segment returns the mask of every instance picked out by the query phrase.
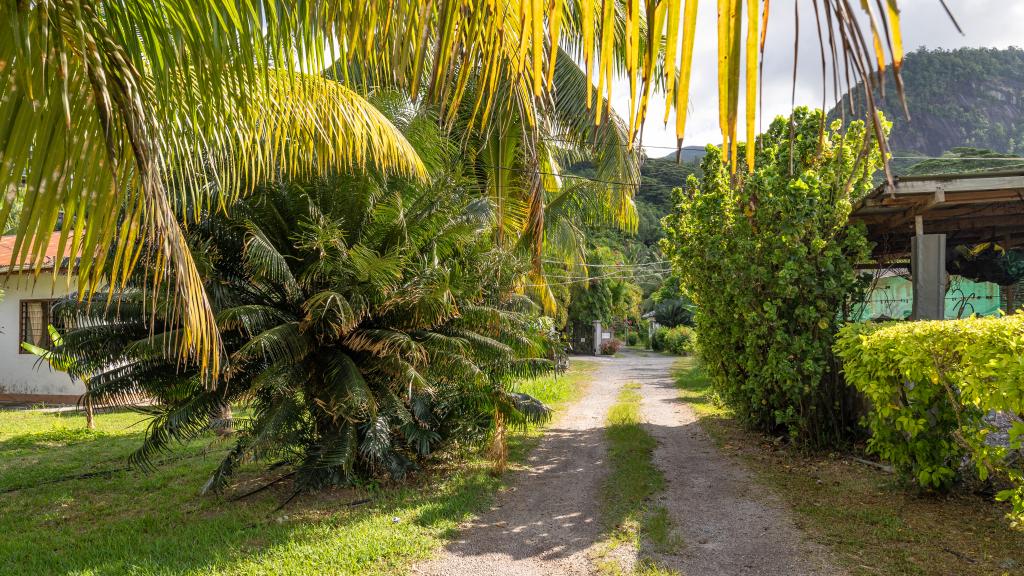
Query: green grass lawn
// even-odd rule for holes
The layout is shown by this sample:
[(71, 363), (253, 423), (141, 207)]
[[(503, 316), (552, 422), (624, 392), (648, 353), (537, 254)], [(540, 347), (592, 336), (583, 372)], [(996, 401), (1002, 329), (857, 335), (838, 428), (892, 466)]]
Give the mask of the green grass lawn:
[(772, 487), (793, 510), (798, 524), (810, 537), (832, 548), (836, 559), (854, 575), (915, 575), (930, 576), (975, 575), (1024, 575), (1024, 533), (1010, 530), (1004, 516), (1007, 509), (984, 497), (968, 493), (956, 493), (941, 497), (923, 495), (898, 483), (893, 475), (836, 454), (806, 454), (777, 444), (761, 435), (741, 429), (729, 410), (713, 399), (710, 384), (692, 359), (682, 359), (678, 365), (677, 381), (682, 397), (693, 406), (705, 428), (723, 452), (742, 459), (760, 481)]
[[(127, 455), (139, 445), (146, 423), (141, 415), (126, 412), (97, 414), (97, 431), (85, 432), (83, 416), (5, 411), (0, 414), (0, 574), (149, 575), (248, 575), (391, 574), (404, 572), (414, 561), (427, 557), (453, 535), (458, 524), (486, 506), (503, 481), (490, 475), (487, 463), (473, 453), (445, 456), (404, 484), (331, 490), (297, 499), (282, 511), (275, 510), (287, 495), (287, 486), (276, 486), (238, 502), (229, 500), (276, 477), (256, 467), (245, 468), (224, 496), (198, 496), (200, 487), (229, 447), (211, 436), (181, 447), (152, 473), (125, 470)], [(594, 365), (576, 361), (566, 375), (523, 382), (518, 388), (557, 406), (576, 397)], [(534, 428), (511, 437), (512, 462), (521, 461), (540, 432)]]

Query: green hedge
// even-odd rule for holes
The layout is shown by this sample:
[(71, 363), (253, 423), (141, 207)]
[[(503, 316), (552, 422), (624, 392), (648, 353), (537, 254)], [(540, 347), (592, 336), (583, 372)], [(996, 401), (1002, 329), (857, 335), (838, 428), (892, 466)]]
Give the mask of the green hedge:
[[(999, 492), (997, 499), (1012, 502), (1011, 521), (1016, 528), (1024, 528), (1024, 470), (1018, 452), (1024, 439), (1024, 424), (1019, 417), (1024, 411), (1024, 314), (997, 318), (972, 318), (960, 320), (847, 325), (838, 334), (834, 350), (843, 361), (846, 380), (864, 394), (872, 405), (865, 420), (872, 433), (868, 448), (892, 464), (900, 474), (927, 489), (947, 489), (957, 480), (963, 457), (969, 457), (982, 481), (992, 476), (1009, 483), (1013, 488)], [(1010, 432), (1010, 449), (987, 445), (984, 438), (991, 432), (982, 418), (991, 410), (1019, 416)]]

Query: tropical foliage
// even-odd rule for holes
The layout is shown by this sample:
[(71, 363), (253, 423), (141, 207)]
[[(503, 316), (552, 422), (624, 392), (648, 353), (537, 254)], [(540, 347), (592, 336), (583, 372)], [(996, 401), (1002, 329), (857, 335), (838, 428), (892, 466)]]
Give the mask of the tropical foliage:
[(854, 266), (870, 257), (862, 227), (847, 224), (852, 202), (872, 188), (871, 177), (882, 161), (877, 147), (863, 155), (866, 129), (857, 121), (841, 132), (837, 122), (825, 130), (823, 113), (799, 108), (790, 119), (778, 118), (757, 142), (757, 166), (753, 172), (733, 181), (720, 151), (709, 146), (700, 181), (692, 176), (686, 190), (675, 191), (676, 211), (665, 220), (667, 237), (663, 244), (685, 291), (695, 304), (698, 351), (718, 392), (748, 424), (774, 434), (785, 433), (800, 443), (826, 445), (843, 441), (857, 425), (853, 402), (830, 349), (838, 324), (864, 289), (864, 281), (858, 278)]
[(622, 255), (607, 247), (602, 246), (588, 251), (587, 264), (590, 270), (590, 276), (578, 281), (571, 279), (569, 286), (568, 323), (589, 326), (595, 320), (601, 321), (603, 325), (608, 326), (628, 320), (638, 321), (642, 296), (641, 289), (634, 280), (632, 267), (623, 259)]
[(683, 293), (678, 276), (671, 274), (651, 296), (655, 321), (662, 326), (670, 328), (682, 325), (693, 325), (694, 306), (691, 300)]
[[(181, 329), (174, 334), (173, 349), (217, 375), (223, 346), (201, 279), (172, 205), (189, 201), (194, 221), (208, 208), (227, 208), (279, 170), (299, 179), (323, 171), (370, 165), (408, 175), (425, 175), (419, 159), (393, 128), (350, 88), (361, 78), (388, 78), (390, 85), (440, 106), (447, 119), (467, 101), (472, 124), (490, 127), (493, 109), (512, 109), (532, 100), (557, 108), (561, 91), (551, 90), (559, 68), (574, 58), (585, 66), (578, 83), (591, 114), (570, 118), (607, 124), (605, 99), (618, 72), (628, 78), (630, 99), (627, 143), (631, 144), (645, 117), (651, 88), (664, 86), (681, 140), (685, 127), (698, 0), (629, 1), (524, 1), (441, 3), (402, 1), (284, 3), (255, 0), (145, 2), (135, 0), (9, 2), (0, 3), (0, 63), (0, 116), (6, 120), (0, 132), (0, 189), (5, 190), (0, 222), (5, 220), (19, 188), (26, 206), (17, 224), (16, 262), (36, 262), (59, 218), (65, 223), (59, 253), (80, 258), (84, 292), (106, 285), (122, 288), (139, 261), (147, 262), (151, 287), (172, 278)], [(745, 86), (747, 141), (753, 141), (759, 55), (766, 41), (768, 1), (720, 0), (718, 12), (720, 119), (727, 155), (736, 160), (739, 92)], [(842, 62), (870, 86), (886, 64), (885, 45), (897, 76), (903, 56), (897, 0), (860, 4), (870, 17), (870, 34), (846, 1), (825, 0), (817, 19), (828, 23), (829, 37), (821, 36), (823, 65), (827, 44), (836, 71)], [(517, 109), (525, 126), (543, 125), (530, 106)], [(320, 74), (337, 59), (344, 63), (339, 81)], [(534, 232), (544, 222), (539, 211), (530, 212)], [(532, 195), (544, 193), (535, 178)], [(349, 74), (355, 62), (365, 74)], [(741, 82), (741, 53), (747, 65)], [(540, 175), (542, 163), (529, 168)]]
[(655, 332), (651, 341), (651, 348), (656, 351), (662, 351), (677, 355), (690, 355), (694, 353), (696, 349), (696, 334), (693, 328), (684, 325), (680, 325), (672, 328), (661, 326)]
[(530, 397), (510, 391), (514, 379), (550, 370), (551, 346), (534, 304), (514, 289), (529, 263), (492, 245), (492, 206), (461, 174), (461, 167), (434, 128), (424, 147), (437, 152), (429, 186), (372, 172), (270, 182), (235, 207), (230, 216), (208, 212), (189, 228), (188, 242), (210, 300), (228, 364), (224, 377), (212, 381), (199, 362), (183, 362), (167, 348), (183, 325), (169, 296), (144, 291), (145, 274), (130, 277), (127, 289), (98, 296), (112, 300), (111, 307), (79, 305), (72, 297), (55, 308), (65, 328), (64, 344), (56, 353), (74, 358), (73, 373), (91, 375), (88, 397), (97, 403), (134, 404), (142, 397), (155, 401), (139, 409), (152, 415), (145, 443), (131, 458), (136, 465), (151, 466), (158, 454), (201, 434), (231, 403), (244, 408), (244, 416), (235, 418), (235, 445), (205, 487), (219, 490), (242, 462), (257, 461), (292, 464), (297, 491), (350, 482), (383, 473), (401, 478), (423, 458), (454, 442), (480, 442), (493, 437), (497, 460), (502, 463), (504, 427), (545, 419), (548, 409)]
[[(1024, 413), (1024, 369), (1021, 362), (1021, 351), (1024, 347), (1024, 314), (999, 318), (971, 318), (963, 320), (878, 324), (851, 324), (840, 331), (834, 348), (843, 361), (846, 379), (869, 399), (870, 410), (866, 418), (872, 436), (867, 447), (890, 463), (905, 478), (928, 490), (947, 490), (961, 475), (965, 455), (974, 466), (974, 471), (983, 480), (993, 478), (1011, 487), (998, 493), (997, 499), (1012, 502), (1011, 524), (1024, 529), (1024, 458), (1020, 452), (1024, 438), (1024, 424), (1019, 415)], [(1006, 442), (991, 441), (997, 431), (989, 414), (998, 414), (1012, 422)]]

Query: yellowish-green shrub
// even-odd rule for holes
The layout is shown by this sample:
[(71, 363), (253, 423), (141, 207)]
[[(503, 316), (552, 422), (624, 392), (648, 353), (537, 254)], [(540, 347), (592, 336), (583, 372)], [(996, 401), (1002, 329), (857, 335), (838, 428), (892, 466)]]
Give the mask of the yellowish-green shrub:
[(665, 351), (678, 355), (690, 355), (695, 351), (696, 341), (696, 334), (692, 328), (684, 325), (681, 325), (667, 329), (663, 337), (663, 346)]
[[(1013, 526), (1024, 529), (1024, 469), (1019, 456), (1024, 430), (1020, 415), (1024, 413), (1024, 314), (997, 318), (972, 318), (959, 320), (847, 325), (837, 336), (835, 351), (842, 360), (847, 381), (867, 397), (871, 405), (866, 420), (872, 434), (868, 448), (893, 464), (899, 473), (927, 489), (948, 489), (957, 479), (963, 457), (968, 457), (982, 480), (994, 477), (1012, 487), (997, 494), (997, 499), (1009, 501), (1013, 507), (1010, 515)], [(985, 437), (992, 431), (983, 418), (990, 410), (1015, 415), (1008, 447), (988, 444)]]

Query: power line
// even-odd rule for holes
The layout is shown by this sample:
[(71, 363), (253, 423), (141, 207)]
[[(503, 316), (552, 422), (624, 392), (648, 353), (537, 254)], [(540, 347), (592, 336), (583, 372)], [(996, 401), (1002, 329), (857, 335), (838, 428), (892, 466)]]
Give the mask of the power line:
[[(657, 261), (653, 261), (641, 263), (609, 264), (594, 264), (584, 263), (581, 265), (591, 268), (632, 268), (647, 267), (664, 264), (671, 264), (671, 260), (659, 260)], [(543, 262), (553, 264), (566, 264), (565, 262), (556, 260), (544, 259)]]
[(536, 175), (545, 175), (554, 176), (562, 178), (569, 178), (585, 180), (598, 183), (626, 186), (639, 187), (643, 184), (639, 182), (628, 182), (605, 180), (568, 173), (565, 174), (511, 167), (488, 165), (484, 167)]
[(542, 284), (526, 284), (527, 287), (562, 286), (607, 279), (624, 279), (649, 278), (661, 277), (662, 274), (671, 272), (671, 270), (652, 270), (643, 274), (635, 275), (624, 274), (623, 271), (619, 271), (597, 276), (582, 277), (572, 276), (544, 276), (547, 278), (551, 278), (562, 281), (556, 282), (549, 282)]

